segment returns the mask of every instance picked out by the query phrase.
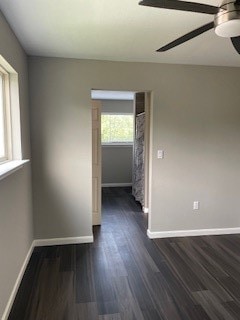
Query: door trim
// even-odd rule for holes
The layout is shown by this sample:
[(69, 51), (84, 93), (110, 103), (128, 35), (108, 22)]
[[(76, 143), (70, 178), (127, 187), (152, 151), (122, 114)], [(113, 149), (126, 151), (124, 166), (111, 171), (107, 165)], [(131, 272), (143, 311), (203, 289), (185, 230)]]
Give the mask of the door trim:
[(101, 147), (101, 101), (97, 100), (92, 100), (92, 225), (101, 225), (101, 207), (102, 203), (101, 198), (102, 166)]
[[(151, 192), (152, 170), (152, 126), (153, 120), (152, 116), (153, 102), (153, 91), (147, 91), (141, 90), (137, 91), (133, 90), (129, 90), (127, 91), (144, 92), (145, 94), (145, 118), (146, 116), (145, 123), (145, 133), (146, 137), (145, 142), (145, 166), (144, 170), (145, 174), (145, 181), (144, 185), (145, 191), (144, 197), (145, 205), (143, 209), (145, 213), (148, 213), (148, 230), (151, 225)], [(94, 192), (97, 192), (99, 196), (99, 202), (100, 206), (98, 215), (93, 212), (93, 225), (101, 225), (101, 198), (102, 184), (100, 179), (100, 183), (97, 184), (97, 188), (94, 190), (94, 183), (92, 183), (92, 193), (93, 191), (92, 198), (94, 202)], [(99, 148), (101, 149), (101, 131), (100, 129), (98, 138), (99, 144)], [(102, 165), (102, 160), (100, 156), (100, 170)], [(95, 101), (101, 102), (100, 100), (92, 100), (92, 106)], [(94, 146), (92, 143), (92, 152), (94, 152)], [(92, 121), (92, 129), (93, 127), (93, 119)], [(101, 118), (100, 120), (100, 126), (101, 124)], [(102, 179), (102, 171), (101, 176)], [(101, 150), (100, 151), (101, 156)]]

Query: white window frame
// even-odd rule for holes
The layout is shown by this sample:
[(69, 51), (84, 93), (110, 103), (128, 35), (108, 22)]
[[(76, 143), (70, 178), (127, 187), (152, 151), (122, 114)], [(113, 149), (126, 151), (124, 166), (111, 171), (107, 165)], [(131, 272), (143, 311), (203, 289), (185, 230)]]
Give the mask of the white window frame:
[[(108, 146), (112, 147), (113, 146), (117, 146), (115, 147), (122, 146), (133, 146), (133, 142), (135, 141), (130, 142), (126, 142), (122, 141), (123, 142), (101, 142), (101, 145), (105, 147)], [(134, 129), (134, 114), (132, 113), (127, 112), (129, 113), (124, 112), (126, 113), (120, 112), (102, 112), (101, 115), (129, 115), (133, 116), (133, 131)], [(134, 141), (134, 138), (133, 139)]]
[(5, 141), (6, 149), (6, 153), (4, 157), (0, 159), (0, 183), (2, 183), (1, 180), (17, 171), (25, 166), (30, 160), (26, 159), (24, 160), (22, 156), (21, 131), (20, 107), (19, 90), (19, 85), (18, 74), (16, 71), (7, 61), (1, 54), (0, 56), (0, 71), (4, 78), (4, 103), (5, 135), (6, 139)]
[(11, 118), (10, 97), (10, 75), (2, 65), (0, 65), (0, 74), (2, 78), (3, 82), (3, 90), (2, 94), (3, 98), (3, 110), (4, 140), (4, 147), (5, 153), (3, 157), (0, 157), (0, 164), (7, 162), (12, 160), (12, 137)]

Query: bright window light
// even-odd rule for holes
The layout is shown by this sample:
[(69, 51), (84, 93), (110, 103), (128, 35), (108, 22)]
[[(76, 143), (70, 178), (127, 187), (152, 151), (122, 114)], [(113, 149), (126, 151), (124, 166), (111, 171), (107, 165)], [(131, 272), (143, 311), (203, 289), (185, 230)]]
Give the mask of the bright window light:
[(102, 143), (105, 144), (116, 144), (133, 143), (133, 115), (131, 114), (102, 114), (101, 119), (101, 133)]
[(10, 125), (11, 127), (10, 120), (10, 110), (9, 103), (10, 99), (9, 94), (9, 75), (7, 71), (0, 66), (0, 163), (11, 159), (11, 153), (10, 155), (11, 145), (11, 140)]
[(6, 154), (5, 145), (5, 123), (4, 125), (5, 119), (4, 113), (3, 90), (3, 77), (1, 73), (0, 75), (0, 160), (5, 158)]
[(4, 57), (0, 55), (0, 162), (1, 170), (3, 170), (4, 166), (8, 166), (8, 162), (16, 160), (22, 160), (21, 137), (20, 117), (19, 96), (19, 91), (18, 74), (4, 58)]

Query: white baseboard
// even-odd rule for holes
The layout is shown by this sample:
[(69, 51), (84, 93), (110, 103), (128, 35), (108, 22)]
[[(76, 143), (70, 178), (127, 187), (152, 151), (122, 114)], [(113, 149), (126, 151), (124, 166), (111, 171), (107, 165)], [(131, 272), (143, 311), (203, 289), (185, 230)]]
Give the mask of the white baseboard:
[(132, 183), (104, 183), (103, 182), (102, 187), (125, 187), (132, 186)]
[(178, 237), (198, 236), (211, 235), (215, 235), (234, 234), (240, 234), (240, 227), (236, 228), (225, 228), (207, 229), (187, 230), (179, 230), (167, 231), (151, 232), (148, 228), (147, 233), (148, 237), (151, 239), (159, 238)]
[(24, 274), (31, 256), (34, 248), (34, 245), (33, 242), (29, 250), (21, 268), (15, 283), (9, 299), (1, 320), (7, 320), (8, 318), (13, 304), (17, 293), (22, 280)]
[(42, 246), (61, 245), (73, 244), (92, 243), (93, 241), (93, 235), (90, 236), (74, 237), (59, 238), (43, 239), (35, 239), (33, 243), (34, 245), (34, 247)]

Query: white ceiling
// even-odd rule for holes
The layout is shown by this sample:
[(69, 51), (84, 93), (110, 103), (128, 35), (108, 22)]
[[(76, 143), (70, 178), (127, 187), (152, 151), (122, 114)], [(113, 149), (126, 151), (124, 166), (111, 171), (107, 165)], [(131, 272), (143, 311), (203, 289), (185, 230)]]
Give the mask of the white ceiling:
[[(234, 49), (229, 39), (219, 37), (211, 30), (187, 42), (176, 48), (164, 53), (156, 53), (155, 50), (180, 36), (213, 20), (211, 15), (146, 7), (137, 5), (139, 0), (0, 0), (0, 8), (25, 49), (29, 55), (91, 59), (122, 61), (133, 61), (186, 64), (236, 66), (240, 67), (240, 56)], [(219, 0), (204, 0), (200, 2), (219, 6)]]

